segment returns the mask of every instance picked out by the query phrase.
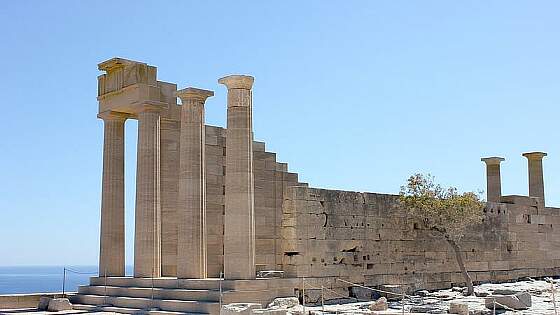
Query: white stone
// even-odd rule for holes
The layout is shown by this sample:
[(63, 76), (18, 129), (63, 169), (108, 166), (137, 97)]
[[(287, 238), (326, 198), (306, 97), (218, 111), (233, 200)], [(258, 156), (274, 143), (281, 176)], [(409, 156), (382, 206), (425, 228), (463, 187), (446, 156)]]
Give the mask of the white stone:
[(55, 312), (63, 311), (68, 310), (72, 310), (72, 305), (68, 299), (66, 298), (54, 298), (49, 301), (48, 307), (48, 311)]
[(382, 297), (373, 303), (369, 305), (369, 309), (373, 311), (383, 311), (388, 309), (388, 305), (387, 300), (385, 297)]
[(257, 309), (262, 309), (262, 305), (258, 303), (230, 303), (232, 304), (223, 305), (220, 311), (220, 315), (250, 315), (252, 314), (252, 310)]
[(268, 306), (268, 308), (291, 308), (296, 306), (300, 304), (298, 298), (294, 297), (285, 297), (283, 298), (277, 298), (272, 301)]
[(495, 304), (496, 309), (507, 309), (522, 310), (531, 307), (531, 295), (527, 293), (523, 292), (513, 295), (491, 295), (485, 298), (485, 306), (490, 309), (494, 309), (494, 300), (496, 305)]

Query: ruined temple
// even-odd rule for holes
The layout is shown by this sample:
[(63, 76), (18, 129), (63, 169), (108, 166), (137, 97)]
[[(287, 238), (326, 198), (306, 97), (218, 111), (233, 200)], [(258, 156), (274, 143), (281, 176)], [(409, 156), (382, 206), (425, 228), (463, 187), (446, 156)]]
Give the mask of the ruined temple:
[[(312, 301), (321, 285), (346, 297), (355, 295), (353, 283), (373, 287), (394, 285), (405, 290), (447, 288), (464, 282), (452, 252), (445, 241), (432, 237), (429, 232), (414, 224), (398, 206), (396, 195), (340, 191), (312, 188), (298, 181), (298, 174), (288, 171), (288, 164), (277, 161), (275, 153), (266, 151), (265, 143), (253, 141), (252, 120), (252, 76), (232, 75), (217, 80), (227, 88), (227, 128), (205, 125), (204, 110), (206, 98), (214, 96), (212, 91), (189, 87), (178, 91), (176, 84), (158, 81), (156, 66), (117, 57), (99, 64), (98, 90), (99, 118), (103, 120), (104, 133), (99, 270), (99, 276), (91, 278), (91, 285), (81, 287), (73, 302), (85, 309), (98, 305), (119, 312), (156, 307), (165, 311), (218, 314), (220, 302), (268, 302), (276, 296), (302, 296), (304, 286), (307, 299)], [(532, 152), (523, 155), (528, 159), (529, 196), (501, 196), (500, 157), (483, 158), (487, 169), (487, 201), (484, 222), (470, 231), (461, 244), (467, 268), (476, 282), (511, 280), (523, 277), (555, 275), (560, 269), (560, 210), (545, 206), (542, 160), (546, 153)], [(138, 131), (133, 276), (125, 276), (124, 171), (124, 124), (129, 119), (138, 119)]]

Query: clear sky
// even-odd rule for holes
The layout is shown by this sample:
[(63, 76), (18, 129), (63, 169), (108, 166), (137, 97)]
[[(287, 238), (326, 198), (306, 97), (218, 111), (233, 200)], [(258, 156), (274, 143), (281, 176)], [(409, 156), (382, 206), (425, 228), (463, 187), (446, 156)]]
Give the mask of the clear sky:
[[(228, 74), (237, 73), (254, 75), (254, 126), (256, 139), (267, 141), (267, 149), (278, 153), (278, 160), (289, 163), (289, 170), (300, 173), (300, 179), (315, 187), (396, 194), (407, 177), (414, 172), (430, 172), (443, 184), (456, 186), (461, 190), (485, 190), (485, 168), (479, 157), (497, 155), (507, 158), (502, 168), (503, 194), (527, 194), (527, 166), (521, 152), (540, 150), (550, 153), (544, 162), (547, 204), (560, 207), (560, 146), (558, 122), (560, 115), (560, 22), (558, 1), (389, 1), (4, 1), (0, 8), (0, 102), (2, 119), (0, 125), (0, 265), (39, 264), (97, 264), (98, 250), (103, 125), (97, 118), (96, 83), (97, 63), (116, 56), (142, 61), (158, 67), (158, 80), (213, 90), (217, 94), (207, 102), (207, 123), (224, 127), (226, 108), (225, 88), (217, 84), (217, 79)], [(126, 122), (126, 176), (127, 264), (132, 262), (136, 129), (136, 121)]]

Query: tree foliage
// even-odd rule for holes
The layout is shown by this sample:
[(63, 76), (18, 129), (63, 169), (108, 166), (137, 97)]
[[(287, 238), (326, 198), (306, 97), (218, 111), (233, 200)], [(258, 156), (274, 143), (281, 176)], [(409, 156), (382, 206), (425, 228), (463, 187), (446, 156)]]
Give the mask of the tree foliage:
[(467, 271), (460, 248), (458, 243), (469, 227), (481, 223), (483, 218), (483, 212), (484, 204), (476, 193), (472, 192), (459, 193), (455, 187), (444, 188), (434, 182), (434, 178), (430, 175), (415, 174), (408, 179), (406, 185), (401, 187), (400, 198), (401, 205), (407, 210), (409, 217), (423, 224), (425, 228), (430, 230), (443, 237), (444, 237), (455, 253), (456, 260), (467, 285), (467, 295), (471, 295), (474, 293), (473, 282)]
[(477, 193), (471, 192), (459, 193), (455, 187), (444, 188), (434, 182), (434, 178), (430, 175), (416, 174), (409, 177), (406, 185), (401, 187), (400, 198), (401, 203), (407, 211), (410, 217), (422, 223), (428, 229), (438, 232), (455, 241), (459, 241), (464, 235), (467, 229), (471, 226), (482, 223), (484, 204)]

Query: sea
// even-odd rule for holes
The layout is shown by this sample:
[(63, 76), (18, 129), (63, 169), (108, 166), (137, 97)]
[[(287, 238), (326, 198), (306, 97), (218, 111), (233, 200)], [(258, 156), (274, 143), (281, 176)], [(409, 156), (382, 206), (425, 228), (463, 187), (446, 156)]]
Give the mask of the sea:
[[(14, 266), (12, 267), (0, 266), (0, 294), (35, 293), (62, 292), (73, 292), (77, 291), (78, 286), (89, 284), (89, 278), (98, 274), (97, 270), (97, 266)], [(126, 266), (126, 275), (132, 275), (132, 266)]]

